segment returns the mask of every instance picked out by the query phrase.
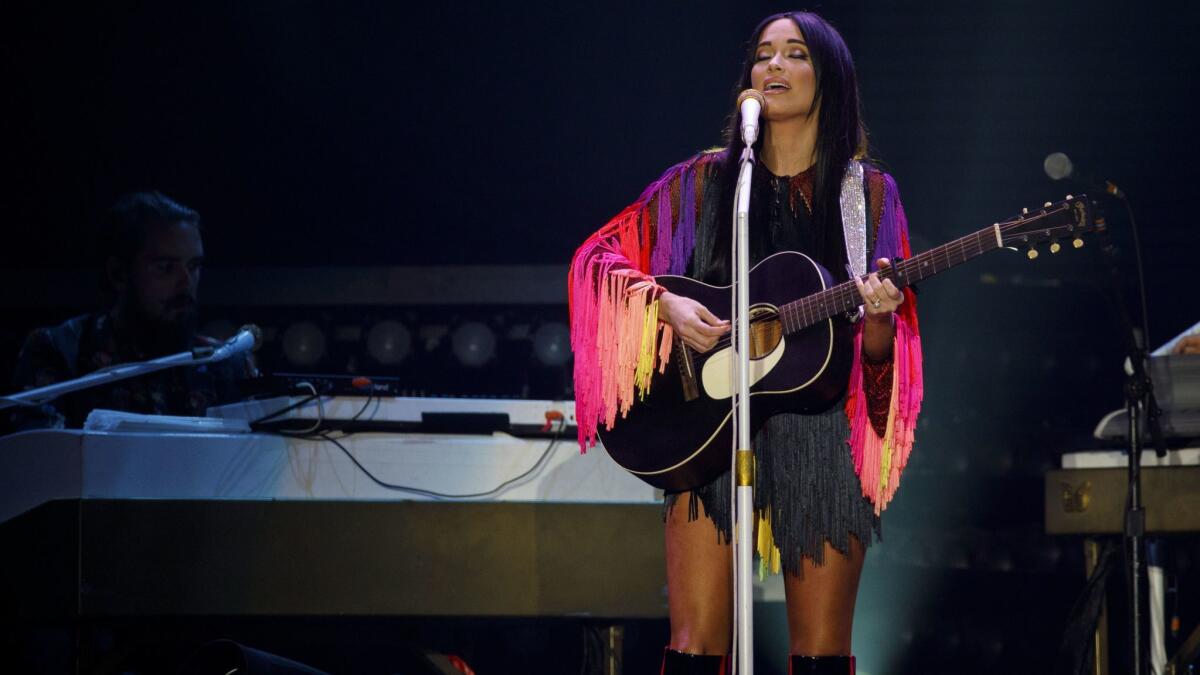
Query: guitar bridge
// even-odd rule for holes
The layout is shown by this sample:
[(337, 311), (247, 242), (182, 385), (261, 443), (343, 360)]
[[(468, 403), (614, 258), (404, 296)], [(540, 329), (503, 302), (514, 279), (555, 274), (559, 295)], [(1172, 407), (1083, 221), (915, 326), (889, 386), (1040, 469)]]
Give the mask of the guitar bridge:
[(674, 352), (680, 375), (683, 393), (685, 401), (693, 401), (699, 398), (699, 388), (695, 372), (695, 367), (691, 350), (681, 339), (675, 338), (676, 342)]

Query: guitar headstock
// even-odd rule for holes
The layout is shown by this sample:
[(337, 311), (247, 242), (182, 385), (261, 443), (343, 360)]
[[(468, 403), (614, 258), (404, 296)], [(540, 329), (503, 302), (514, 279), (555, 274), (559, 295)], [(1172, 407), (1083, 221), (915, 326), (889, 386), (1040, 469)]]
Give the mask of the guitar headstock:
[(1061, 241), (1069, 241), (1075, 249), (1083, 246), (1082, 234), (1096, 229), (1086, 195), (1067, 196), (1064, 200), (1054, 203), (1048, 202), (1038, 210), (1023, 209), (1021, 214), (1013, 218), (996, 224), (997, 234), (1004, 247), (1016, 250), (1026, 248), (1029, 259), (1035, 259), (1038, 255), (1037, 244), (1050, 242), (1050, 253), (1057, 253), (1061, 248)]

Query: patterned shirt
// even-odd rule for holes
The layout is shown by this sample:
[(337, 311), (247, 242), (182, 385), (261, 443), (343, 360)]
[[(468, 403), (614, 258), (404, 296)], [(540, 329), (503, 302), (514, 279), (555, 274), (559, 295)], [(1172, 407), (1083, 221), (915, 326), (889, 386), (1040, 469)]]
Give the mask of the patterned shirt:
[[(194, 367), (177, 367), (65, 395), (37, 408), (14, 409), (10, 422), (16, 429), (45, 428), (81, 428), (91, 410), (99, 408), (146, 414), (203, 416), (208, 407), (241, 400), (238, 382), (258, 374), (252, 360), (245, 356), (236, 356), (226, 361)], [(26, 340), (18, 358), (14, 381), (15, 389), (26, 390), (76, 378), (115, 364), (141, 361), (158, 356), (142, 353), (135, 345), (135, 341), (121, 338), (118, 327), (110, 314), (88, 314), (73, 318), (57, 326), (36, 329)], [(198, 335), (193, 338), (193, 347), (211, 347), (221, 344), (216, 340)]]

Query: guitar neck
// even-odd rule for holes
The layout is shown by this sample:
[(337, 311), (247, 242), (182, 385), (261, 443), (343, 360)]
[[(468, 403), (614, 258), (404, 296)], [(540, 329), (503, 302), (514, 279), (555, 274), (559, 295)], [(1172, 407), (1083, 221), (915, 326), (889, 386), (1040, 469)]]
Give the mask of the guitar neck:
[[(899, 288), (903, 288), (957, 266), (982, 254), (1002, 247), (996, 225), (963, 237), (905, 260), (893, 261), (890, 267), (879, 273), (880, 279), (890, 279)], [(783, 305), (778, 310), (786, 333), (791, 333), (808, 327), (834, 316), (854, 310), (862, 303), (862, 298), (854, 281), (848, 281), (841, 284)]]

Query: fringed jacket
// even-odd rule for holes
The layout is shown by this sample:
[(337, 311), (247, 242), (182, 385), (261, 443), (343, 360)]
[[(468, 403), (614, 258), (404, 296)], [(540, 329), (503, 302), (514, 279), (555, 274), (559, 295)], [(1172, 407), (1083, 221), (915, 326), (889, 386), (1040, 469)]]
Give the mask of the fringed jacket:
[[(594, 445), (599, 423), (611, 428), (629, 410), (640, 390), (646, 389), (654, 369), (664, 370), (674, 341), (671, 326), (658, 320), (658, 297), (662, 290), (653, 279), (658, 274), (683, 275), (705, 269), (717, 228), (730, 226), (718, 191), (725, 181), (716, 180), (726, 157), (723, 150), (704, 152), (671, 168), (628, 206), (584, 242), (574, 255), (568, 275), (578, 437), (582, 450)], [(854, 359), (845, 405), (850, 431), (847, 441), (864, 494), (880, 513), (894, 495), (910, 453), (922, 395), (922, 365), (915, 297), (906, 287), (905, 298), (895, 316), (895, 338), (890, 362), (874, 365), (862, 357)], [(864, 176), (874, 247), (868, 260), (910, 258), (906, 219), (893, 178), (867, 165)], [(861, 356), (863, 321), (855, 326), (854, 348)]]

